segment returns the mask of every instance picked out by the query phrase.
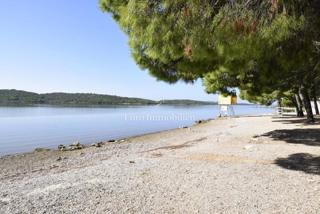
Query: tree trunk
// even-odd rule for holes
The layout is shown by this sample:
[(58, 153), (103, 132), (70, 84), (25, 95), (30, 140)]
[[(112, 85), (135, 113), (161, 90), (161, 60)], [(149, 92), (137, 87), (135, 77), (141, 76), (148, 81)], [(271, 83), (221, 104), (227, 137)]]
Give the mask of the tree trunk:
[(319, 115), (319, 110), (317, 102), (316, 92), (314, 88), (313, 93), (313, 98), (315, 110), (316, 115)]
[(278, 102), (278, 106), (281, 108), (282, 107), (282, 103), (281, 99), (278, 99), (277, 102)]
[(317, 115), (319, 115), (319, 113), (320, 115), (318, 106), (317, 102), (317, 99), (318, 98), (314, 97), (314, 103), (316, 114)]
[(292, 98), (292, 102), (294, 105), (296, 110), (297, 116), (298, 118), (299, 116), (299, 108), (297, 103), (294, 97)]
[(297, 106), (297, 116), (300, 117), (304, 117), (303, 106), (303, 104), (300, 96), (298, 95), (300, 94), (295, 94), (295, 98), (296, 102), (295, 102)]
[(307, 118), (308, 122), (314, 123), (312, 122), (314, 122), (314, 118), (312, 110), (311, 102), (309, 94), (306, 88), (302, 86), (300, 89), (300, 93), (302, 97), (303, 103), (307, 114)]

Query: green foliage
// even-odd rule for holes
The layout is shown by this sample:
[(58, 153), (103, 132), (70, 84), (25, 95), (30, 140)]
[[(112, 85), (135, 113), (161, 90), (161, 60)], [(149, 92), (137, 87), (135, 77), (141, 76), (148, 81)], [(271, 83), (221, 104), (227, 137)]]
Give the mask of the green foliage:
[(77, 94), (60, 93), (40, 94), (23, 91), (15, 90), (0, 90), (0, 105), (41, 105), (66, 105), (75, 106), (98, 105), (144, 105), (157, 104), (157, 102), (155, 101), (143, 99), (122, 97), (107, 95), (92, 94), (76, 93)]
[(240, 96), (243, 99), (245, 99), (252, 103), (255, 103), (263, 105), (267, 105), (267, 106), (271, 105), (276, 102), (281, 102), (281, 106), (291, 107), (295, 107), (295, 103), (293, 101), (294, 97), (294, 93), (292, 91), (288, 91), (284, 92), (282, 91), (276, 90), (271, 93), (263, 93), (259, 95), (254, 95), (254, 96), (249, 93), (246, 92), (248, 91), (242, 90)]
[[(291, 31), (299, 29), (303, 26), (304, 21), (300, 15), (294, 16), (287, 14), (296, 12), (296, 4), (288, 4), (263, 1), (238, 1), (234, 4), (230, 1), (216, 1), (206, 0), (202, 1), (182, 0), (176, 1), (166, 0), (158, 1), (152, 0), (144, 1), (130, 0), (124, 1), (100, 0), (101, 10), (111, 12), (119, 25), (128, 36), (133, 58), (142, 69), (147, 69), (153, 77), (172, 83), (180, 80), (191, 82), (198, 78), (210, 78), (207, 82), (211, 83), (221, 80), (221, 75), (217, 74), (223, 67), (230, 72), (224, 72), (223, 76), (229, 75), (230, 85), (223, 78), (223, 82), (216, 85), (224, 85), (223, 89), (227, 87), (240, 86), (243, 82), (248, 82), (246, 72), (251, 72), (256, 61), (261, 57), (266, 57), (262, 51), (274, 49), (276, 45), (291, 36)], [(218, 92), (221, 88), (205, 84), (208, 92)], [(234, 84), (234, 78), (238, 79), (238, 84)]]
[(157, 101), (145, 99), (137, 98), (132, 98), (98, 94), (80, 93), (57, 93), (39, 94), (30, 92), (15, 90), (0, 90), (0, 106), (16, 106), (39, 105), (48, 105), (71, 106), (94, 106), (117, 105), (155, 105), (159, 104), (172, 105), (206, 105), (217, 104), (213, 102), (209, 102), (190, 100), (165, 100)]
[(78, 93), (73, 94), (63, 93), (52, 93), (48, 94), (41, 94), (40, 96), (43, 101), (44, 104), (53, 105), (145, 105), (156, 104), (156, 102), (155, 101), (137, 98), (132, 98), (115, 96), (107, 95), (94, 94)]
[(148, 69), (151, 75), (168, 82), (173, 83), (179, 80), (190, 82), (203, 76), (203, 74), (215, 68), (218, 59), (215, 49), (214, 27), (220, 23), (220, 17), (212, 21), (218, 11), (213, 9), (212, 1), (203, 1), (203, 4), (193, 1), (133, 1), (135, 0), (117, 2), (109, 0), (100, 0), (101, 8), (105, 11), (111, 12), (123, 30), (129, 37), (129, 44), (131, 48), (133, 58), (142, 69)]
[(290, 91), (296, 92), (302, 88), (313, 88), (320, 82), (320, 40), (320, 4), (318, 0), (289, 1), (279, 0), (262, 1), (258, 0), (249, 1), (245, 0), (230, 1), (194, 0), (128, 0), (124, 1), (100, 0), (100, 4), (103, 11), (112, 13), (116, 21), (128, 36), (133, 57), (140, 67), (147, 70), (158, 79), (173, 83), (180, 80), (188, 82), (201, 78), (208, 93), (227, 93), (235, 88), (239, 88), (244, 98), (262, 103), (269, 103), (281, 96), (286, 97), (284, 93)]
[(30, 92), (21, 91), (15, 90), (0, 90), (0, 105), (27, 105), (38, 104), (40, 101), (38, 94)]

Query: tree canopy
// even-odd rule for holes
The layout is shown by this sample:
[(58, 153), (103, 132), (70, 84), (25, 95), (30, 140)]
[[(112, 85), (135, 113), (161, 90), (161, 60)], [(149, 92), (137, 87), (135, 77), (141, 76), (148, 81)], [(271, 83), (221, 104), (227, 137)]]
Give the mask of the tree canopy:
[(319, 38), (320, 26), (320, 0), (301, 0), (297, 1), (287, 0), (181, 0), (174, 1), (168, 0), (100, 0), (101, 9), (112, 14), (114, 19), (128, 36), (132, 55), (137, 64), (159, 80), (174, 83), (180, 80), (187, 82), (192, 82), (197, 79), (203, 79), (205, 89), (209, 93), (228, 93), (234, 88), (239, 88), (243, 98), (258, 102), (268, 103), (265, 98), (269, 96), (270, 100), (279, 99), (280, 95), (285, 97), (297, 94), (302, 97), (310, 120), (312, 120), (312, 110), (310, 113), (310, 94), (316, 90), (320, 72), (319, 56), (320, 48)]

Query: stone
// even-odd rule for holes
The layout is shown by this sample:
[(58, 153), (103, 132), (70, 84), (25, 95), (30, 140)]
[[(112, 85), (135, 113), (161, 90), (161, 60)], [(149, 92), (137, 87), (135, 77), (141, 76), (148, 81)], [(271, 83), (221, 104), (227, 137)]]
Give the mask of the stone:
[(103, 142), (100, 142), (96, 143), (90, 145), (93, 147), (97, 147), (98, 148), (102, 146), (103, 144)]
[(194, 122), (197, 124), (207, 123), (210, 122), (210, 119), (206, 119), (208, 120), (198, 120)]
[(73, 143), (69, 146), (80, 146), (81, 145), (79, 141), (77, 141)]
[(81, 142), (76, 142), (72, 144), (69, 146), (69, 148), (71, 151), (75, 150), (79, 150), (84, 148), (84, 146), (79, 143)]
[(58, 150), (63, 151), (67, 150), (66, 149), (66, 147), (65, 146), (61, 144), (61, 145), (58, 146)]
[(36, 148), (35, 147), (34, 152), (42, 152), (49, 151), (49, 149), (43, 148)]

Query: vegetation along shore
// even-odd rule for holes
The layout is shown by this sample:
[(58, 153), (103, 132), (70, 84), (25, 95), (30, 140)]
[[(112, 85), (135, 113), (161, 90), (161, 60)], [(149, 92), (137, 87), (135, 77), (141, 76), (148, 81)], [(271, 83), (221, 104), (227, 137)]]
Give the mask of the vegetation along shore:
[(46, 105), (69, 106), (87, 106), (120, 105), (156, 105), (160, 104), (165, 105), (210, 105), (217, 104), (216, 102), (202, 101), (190, 100), (184, 99), (168, 100), (164, 100), (156, 101), (147, 99), (127, 97), (122, 97), (118, 96), (88, 93), (51, 93), (41, 94), (30, 92), (18, 90), (10, 90), (4, 89), (0, 91), (0, 106), (10, 106), (14, 105), (18, 106), (29, 105)]

